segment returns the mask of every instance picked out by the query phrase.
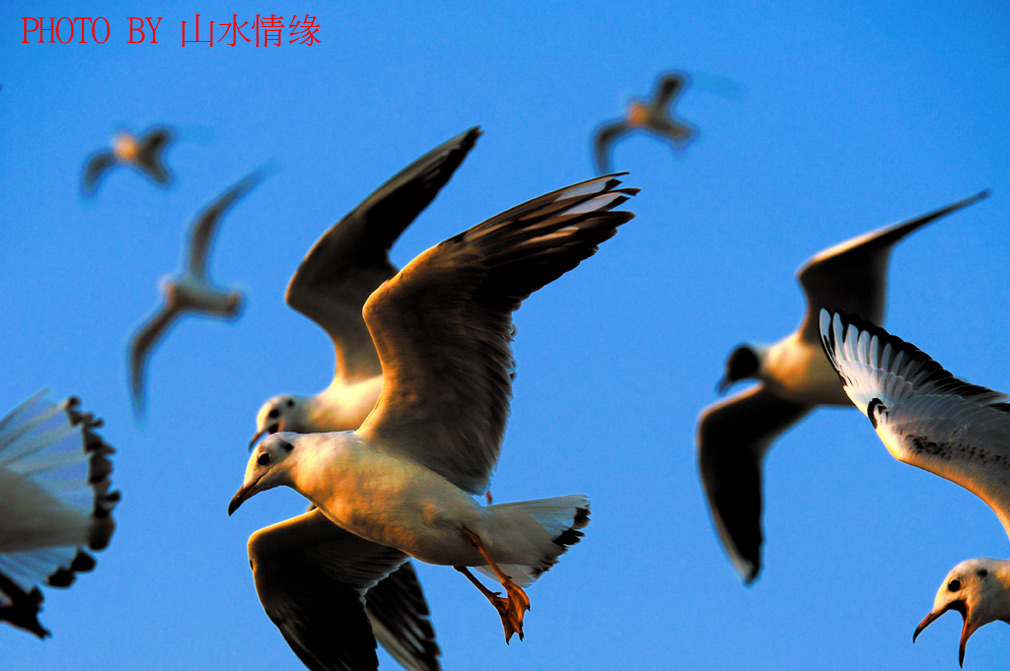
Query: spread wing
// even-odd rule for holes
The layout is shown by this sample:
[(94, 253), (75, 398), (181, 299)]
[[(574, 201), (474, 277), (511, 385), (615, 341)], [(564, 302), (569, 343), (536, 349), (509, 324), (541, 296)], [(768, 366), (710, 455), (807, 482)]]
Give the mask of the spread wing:
[(594, 135), (594, 154), (597, 172), (603, 174), (608, 172), (610, 163), (609, 159), (610, 147), (613, 141), (631, 130), (631, 126), (624, 121), (617, 121), (611, 123), (602, 125), (598, 127)]
[(852, 239), (820, 252), (799, 269), (797, 276), (807, 299), (807, 311), (801, 328), (801, 338), (812, 346), (820, 339), (818, 311), (825, 306), (857, 314), (876, 323), (883, 322), (886, 297), (886, 280), (889, 258), (892, 247), (903, 238), (917, 229), (935, 220), (987, 197), (990, 192), (985, 191), (932, 212)]
[(726, 551), (747, 583), (752, 582), (760, 572), (763, 537), (761, 525), (762, 503), (762, 468), (765, 455), (774, 440), (806, 415), (813, 408), (781, 400), (761, 385), (704, 410), (699, 421), (697, 438), (699, 469), (712, 516)]
[(361, 317), (361, 310), (368, 297), (381, 283), (395, 274), (397, 269), (389, 262), (388, 252), (401, 233), (432, 201), (472, 148), (480, 134), (479, 128), (475, 127), (449, 140), (418, 159), (383, 185), (325, 233), (315, 244), (304, 259), (290, 281), (286, 296), (287, 303), (323, 328), (333, 340), (336, 351), (335, 378), (349, 380), (371, 377), (382, 373), (370, 335)]
[(514, 363), (511, 346), (513, 331), (512, 314), (529, 294), (557, 278), (597, 251), (597, 245), (615, 234), (617, 227), (634, 217), (630, 212), (610, 212), (638, 190), (620, 189), (614, 176), (604, 176), (544, 195), (498, 215), (424, 252), (372, 294), (365, 305), (364, 317), (376, 345), (383, 371), (383, 388), (376, 407), (358, 430), (368, 441), (421, 463), (474, 495), (485, 491), (498, 456), (509, 410)]
[(261, 169), (252, 173), (231, 187), (211, 204), (202, 210), (190, 229), (186, 263), (186, 272), (196, 278), (206, 279), (207, 271), (207, 259), (217, 227), (219, 221), (225, 212), (237, 201), (247, 194), (262, 178), (263, 170)]
[(670, 104), (684, 88), (688, 82), (687, 76), (682, 73), (669, 73), (660, 77), (657, 83), (655, 92), (654, 107), (661, 110), (666, 110)]
[(92, 155), (86, 163), (82, 178), (81, 187), (83, 193), (87, 196), (92, 196), (96, 191), (100, 178), (112, 167), (117, 164), (117, 159), (113, 153), (108, 151), (101, 151)]
[(143, 415), (145, 394), (144, 377), (147, 361), (153, 348), (173, 324), (175, 320), (181, 313), (181, 309), (170, 307), (164, 303), (156, 313), (149, 318), (135, 333), (132, 338), (129, 350), (130, 390), (135, 418)]
[(164, 185), (171, 179), (171, 175), (164, 165), (161, 154), (163, 149), (172, 140), (173, 136), (171, 129), (164, 127), (158, 127), (148, 132), (140, 142), (137, 159), (137, 164), (150, 174), (154, 180)]
[(264, 609), (303, 663), (314, 671), (358, 671), (364, 669), (377, 669), (376, 636), (399, 662), (412, 671), (436, 671), (438, 650), (422, 593), (405, 554), (397, 550), (369, 542), (334, 525), (318, 511), (312, 511), (258, 531), (249, 539), (249, 556), (258, 594)]
[(891, 455), (901, 461), (931, 472), (958, 484), (980, 497), (995, 511), (1010, 536), (1010, 405), (1006, 394), (959, 380), (916, 347), (857, 317), (821, 310), (819, 320), (822, 346), (841, 379), (844, 389), (856, 406), (868, 416)]

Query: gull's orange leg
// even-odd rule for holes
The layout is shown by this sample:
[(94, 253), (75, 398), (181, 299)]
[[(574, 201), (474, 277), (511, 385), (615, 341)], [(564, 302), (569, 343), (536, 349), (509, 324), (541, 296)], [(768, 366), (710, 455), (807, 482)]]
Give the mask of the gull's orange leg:
[(514, 583), (510, 577), (501, 570), (482, 544), (479, 537), (469, 530), (464, 528), (463, 532), (486, 561), (505, 589), (507, 594), (507, 598), (502, 598), (499, 593), (490, 591), (475, 578), (466, 567), (458, 566), (454, 567), (468, 578), (490, 602), (497, 610), (501, 618), (507, 643), (509, 642), (512, 635), (517, 633), (522, 641), (524, 636), (523, 631), (523, 621), (525, 612), (530, 609), (529, 599), (524, 590)]

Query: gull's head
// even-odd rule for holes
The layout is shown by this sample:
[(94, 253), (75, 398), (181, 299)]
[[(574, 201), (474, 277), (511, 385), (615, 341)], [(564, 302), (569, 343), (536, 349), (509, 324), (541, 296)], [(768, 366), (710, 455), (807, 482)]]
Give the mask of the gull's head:
[(290, 433), (277, 433), (266, 438), (259, 444), (250, 456), (243, 484), (230, 502), (228, 510), (230, 516), (242, 503), (257, 493), (279, 486), (291, 484), (290, 469), (295, 460), (289, 458), (295, 450), (298, 435)]
[(306, 399), (297, 396), (286, 395), (282, 396), (275, 396), (262, 405), (257, 414), (256, 423), (256, 432), (249, 444), (249, 450), (253, 448), (258, 440), (265, 435), (272, 435), (281, 431), (293, 431), (306, 430), (301, 425)]
[(913, 642), (924, 629), (947, 611), (954, 610), (960, 613), (964, 621), (960, 640), (959, 661), (962, 667), (967, 642), (973, 633), (982, 626), (997, 619), (1010, 620), (1010, 562), (986, 558), (964, 560), (948, 573), (935, 598), (933, 609), (916, 628), (913, 637)]
[(761, 366), (761, 360), (763, 353), (760, 348), (750, 344), (741, 344), (734, 349), (729, 356), (726, 363), (726, 370), (724, 375), (717, 385), (718, 394), (724, 394), (737, 381), (758, 377)]

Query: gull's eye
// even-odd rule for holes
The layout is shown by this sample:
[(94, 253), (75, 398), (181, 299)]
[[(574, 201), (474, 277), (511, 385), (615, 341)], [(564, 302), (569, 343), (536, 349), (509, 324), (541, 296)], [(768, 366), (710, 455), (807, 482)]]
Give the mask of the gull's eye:
[(275, 407), (268, 412), (268, 418), (275, 419), (280, 415), (279, 410)]
[(270, 462), (270, 455), (264, 452), (258, 457), (257, 462), (260, 465), (268, 465)]
[(958, 592), (961, 588), (961, 583), (959, 579), (953, 579), (947, 584), (948, 591), (953, 592)]

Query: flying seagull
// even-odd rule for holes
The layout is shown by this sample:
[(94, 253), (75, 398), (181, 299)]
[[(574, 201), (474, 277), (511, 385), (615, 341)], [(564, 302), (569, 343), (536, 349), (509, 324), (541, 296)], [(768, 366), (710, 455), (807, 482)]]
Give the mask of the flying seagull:
[(162, 278), (161, 289), (165, 299), (163, 303), (133, 335), (129, 349), (130, 387), (135, 417), (142, 417), (144, 406), (144, 371), (147, 360), (153, 348), (180, 316), (188, 311), (233, 318), (240, 311), (242, 296), (238, 291), (226, 291), (212, 284), (207, 272), (208, 258), (218, 223), (223, 214), (260, 181), (263, 171), (258, 170), (234, 185), (198, 215), (189, 232), (185, 266), (180, 276)]
[(884, 318), (888, 262), (893, 246), (909, 234), (932, 221), (987, 197), (989, 191), (985, 191), (931, 213), (854, 238), (816, 254), (796, 274), (806, 297), (807, 312), (798, 330), (773, 345), (741, 344), (730, 354), (719, 390), (721, 394), (738, 380), (755, 379), (760, 385), (702, 411), (697, 434), (699, 466), (713, 520), (730, 557), (747, 584), (755, 580), (761, 568), (762, 524), (761, 470), (764, 457), (774, 440), (819, 405), (848, 405), (848, 400), (820, 347), (817, 311), (825, 304), (881, 322)]
[[(850, 401), (866, 415), (892, 457), (945, 478), (980, 496), (994, 511), (1010, 536), (1010, 395), (959, 380), (918, 348), (853, 315), (820, 311), (819, 323), (821, 343)], [(948, 573), (935, 597), (933, 608), (914, 631), (913, 642), (923, 629), (949, 610), (957, 610), (964, 619), (958, 659), (963, 667), (966, 643), (972, 634), (983, 625), (996, 620), (1010, 621), (1010, 561), (984, 558), (963, 561)]]
[(115, 165), (128, 165), (147, 175), (160, 185), (167, 186), (171, 180), (171, 174), (164, 165), (162, 154), (164, 149), (173, 138), (173, 130), (167, 127), (154, 127), (141, 137), (136, 137), (126, 130), (120, 131), (114, 138), (111, 151), (99, 151), (92, 154), (86, 162), (81, 184), (82, 192), (87, 196), (93, 196), (97, 189), (100, 179)]
[[(264, 439), (251, 454), (244, 481), (228, 508), (230, 514), (254, 494), (281, 485), (292, 487), (312, 501), (332, 523), (397, 555), (402, 562), (409, 555), (429, 563), (451, 565), (466, 575), (499, 612), (507, 641), (516, 633), (523, 637), (523, 617), (530, 603), (522, 587), (531, 583), (582, 535), (579, 530), (588, 523), (589, 501), (583, 495), (482, 507), (470, 496), (484, 493), (499, 455), (511, 398), (513, 313), (528, 295), (576, 266), (634, 215), (612, 210), (638, 191), (620, 186), (615, 176), (605, 176), (556, 191), (508, 210), (424, 252), (370, 296), (363, 311), (382, 364), (383, 388), (376, 408), (356, 431), (306, 434), (279, 432)], [(357, 565), (371, 581), (390, 570), (372, 556), (359, 553)], [(503, 598), (487, 589), (469, 572), (468, 565), (491, 573), (508, 594)], [(371, 644), (356, 638), (356, 646)]]
[(51, 634), (37, 621), (43, 597), (37, 585), (42, 582), (55, 587), (67, 587), (74, 582), (76, 573), (90, 571), (96, 562), (89, 552), (104, 549), (109, 542), (115, 526), (111, 513), (119, 497), (119, 492), (109, 492), (111, 467), (108, 456), (115, 451), (93, 431), (102, 424), (90, 414), (80, 412), (78, 399), (70, 398), (58, 403), (47, 400), (43, 391), (24, 402), (0, 421), (0, 619), (43, 638)]
[(283, 430), (303, 433), (351, 430), (358, 428), (375, 404), (382, 386), (382, 371), (378, 355), (362, 316), (362, 308), (373, 291), (398, 271), (388, 258), (388, 252), (401, 233), (433, 200), (472, 148), (480, 134), (479, 127), (474, 127), (435, 148), (395, 175), (326, 232), (312, 247), (290, 280), (286, 294), (287, 303), (323, 328), (331, 338), (335, 352), (335, 370), (331, 385), (313, 396), (284, 395), (273, 397), (263, 404), (257, 415), (257, 431), (250, 444), (250, 449), (262, 436)]
[(675, 98), (681, 93), (688, 83), (686, 74), (674, 72), (662, 75), (657, 82), (653, 100), (633, 100), (629, 105), (624, 119), (605, 123), (599, 126), (594, 133), (594, 149), (597, 172), (602, 174), (610, 171), (609, 162), (610, 148), (614, 141), (628, 133), (637, 130), (643, 130), (665, 139), (675, 150), (683, 147), (697, 131), (693, 126), (671, 115), (670, 107)]

